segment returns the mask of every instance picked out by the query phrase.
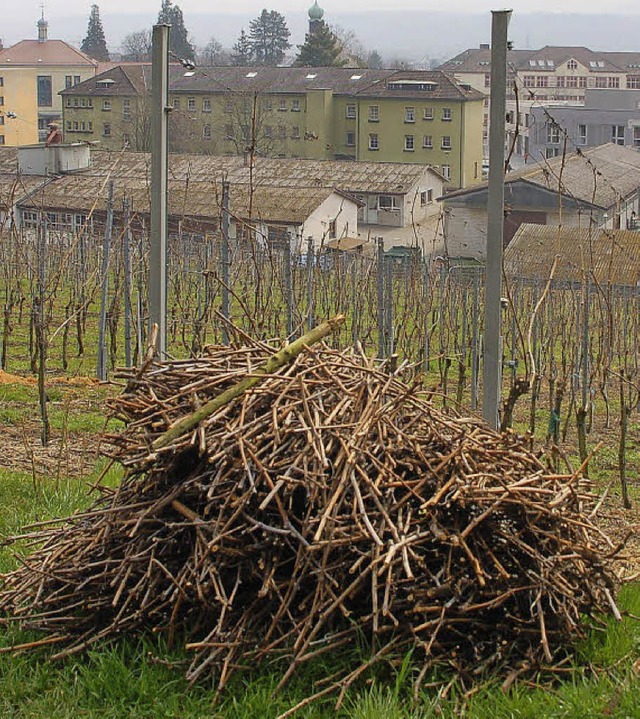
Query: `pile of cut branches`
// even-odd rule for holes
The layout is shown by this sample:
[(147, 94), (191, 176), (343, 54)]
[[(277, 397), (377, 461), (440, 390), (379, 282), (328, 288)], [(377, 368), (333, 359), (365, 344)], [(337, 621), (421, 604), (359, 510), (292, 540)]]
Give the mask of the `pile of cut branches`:
[(494, 432), (477, 419), (444, 415), (395, 374), (386, 373), (357, 352), (308, 347), (298, 357), (269, 365), (270, 347), (249, 341), (244, 346), (211, 348), (201, 359), (155, 363), (122, 374), (128, 385), (110, 409), (128, 425), (122, 433), (109, 437), (110, 455), (128, 469), (121, 486), (107, 492), (87, 511), (58, 525), (41, 526), (29, 536), (40, 546), (17, 570), (1, 578), (0, 613), (48, 633), (45, 643), (61, 643), (56, 658), (71, 655), (104, 638), (151, 630), (165, 632), (170, 642), (183, 641), (191, 652), (190, 680), (215, 671), (221, 690), (237, 666), (275, 656), (289, 657), (283, 684), (303, 662), (365, 637), (371, 640), (372, 660), (324, 686), (318, 693), (343, 692), (372, 662), (413, 651), (422, 668), (416, 688), (435, 662), (447, 662), (464, 676), (473, 677), (486, 668), (514, 674), (556, 664), (584, 630), (584, 615), (615, 612), (616, 581), (609, 562), (615, 548), (588, 517), (594, 501), (580, 474), (555, 474), (514, 435)]

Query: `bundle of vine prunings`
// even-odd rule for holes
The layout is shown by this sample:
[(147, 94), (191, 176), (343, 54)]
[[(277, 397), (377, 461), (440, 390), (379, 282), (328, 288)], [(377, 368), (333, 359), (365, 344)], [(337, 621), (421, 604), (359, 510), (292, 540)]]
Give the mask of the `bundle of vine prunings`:
[[(617, 612), (613, 598), (616, 582), (608, 556), (615, 550), (587, 516), (593, 500), (578, 474), (555, 474), (514, 435), (499, 435), (477, 420), (443, 414), (408, 385), (353, 350), (339, 352), (322, 345), (310, 347), (279, 369), (269, 372), (269, 347), (246, 342), (244, 347), (214, 347), (201, 359), (149, 364), (143, 371), (125, 373), (127, 388), (112, 404), (112, 413), (127, 423), (123, 433), (109, 437), (110, 455), (128, 468), (126, 479), (87, 510), (60, 525), (41, 528), (31, 536), (41, 544), (20, 569), (3, 576), (0, 612), (49, 633), (45, 643), (61, 642), (56, 657), (68, 656), (103, 638), (151, 630), (165, 633), (171, 642), (182, 641), (193, 652), (189, 679), (214, 671), (222, 688), (236, 668), (273, 656), (289, 657), (283, 683), (305, 661), (368, 636), (372, 640), (373, 660), (402, 656), (411, 646), (425, 671), (442, 660), (470, 678), (487, 668), (518, 672), (555, 664), (581, 633), (585, 615)], [(369, 663), (323, 686), (319, 693), (346, 689)]]

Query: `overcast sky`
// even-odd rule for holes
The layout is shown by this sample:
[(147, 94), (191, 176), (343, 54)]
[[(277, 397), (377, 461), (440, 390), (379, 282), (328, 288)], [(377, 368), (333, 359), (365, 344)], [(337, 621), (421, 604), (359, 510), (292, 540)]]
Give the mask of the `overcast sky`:
[[(346, 3), (340, 0), (319, 0), (319, 4), (328, 14), (365, 11), (369, 9), (400, 11), (404, 8), (428, 11), (465, 12), (481, 13), (496, 9), (503, 9), (500, 5), (482, 0), (449, 0), (443, 5), (442, 0), (350, 0)], [(519, 13), (535, 12), (590, 13), (640, 13), (640, 6), (636, 0), (610, 0), (604, 4), (601, 0), (516, 0), (504, 6)], [(313, 3), (308, 0), (235, 0), (231, 3), (215, 2), (208, 0), (181, 0), (177, 3), (186, 15), (190, 13), (224, 12), (235, 13), (257, 13), (264, 7), (284, 12), (301, 11)], [(100, 7), (101, 13), (148, 13), (156, 15), (162, 0), (95, 0)], [(45, 4), (47, 15), (88, 14), (92, 1), (88, 0), (48, 0)], [(39, 14), (40, 2), (32, 0), (35, 13)]]

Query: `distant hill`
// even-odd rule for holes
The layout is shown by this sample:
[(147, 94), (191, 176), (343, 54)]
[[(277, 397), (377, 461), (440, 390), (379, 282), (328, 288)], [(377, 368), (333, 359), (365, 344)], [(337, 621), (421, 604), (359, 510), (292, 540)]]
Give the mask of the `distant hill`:
[[(491, 13), (461, 15), (443, 12), (405, 10), (375, 11), (364, 13), (347, 12), (326, 16), (327, 21), (354, 32), (367, 49), (376, 49), (388, 61), (394, 58), (422, 61), (426, 58), (444, 60), (467, 48), (490, 40)], [(603, 50), (640, 50), (639, 15), (515, 13), (510, 26), (510, 37), (516, 48), (537, 48), (546, 45), (580, 45)], [(185, 21), (197, 44), (202, 46), (213, 36), (226, 47), (232, 47), (242, 27), (246, 28), (255, 14), (192, 14), (185, 12)], [(157, 16), (138, 14), (110, 14), (105, 9), (101, 14), (110, 50), (118, 50), (122, 39), (129, 32), (151, 26)], [(65, 16), (52, 9), (48, 12), (50, 37), (63, 39), (79, 46), (86, 32), (88, 16)], [(18, 18), (12, 13), (3, 19), (2, 38), (6, 46), (28, 37), (36, 37), (35, 18)], [(307, 23), (306, 12), (285, 13), (294, 46), (303, 42)]]

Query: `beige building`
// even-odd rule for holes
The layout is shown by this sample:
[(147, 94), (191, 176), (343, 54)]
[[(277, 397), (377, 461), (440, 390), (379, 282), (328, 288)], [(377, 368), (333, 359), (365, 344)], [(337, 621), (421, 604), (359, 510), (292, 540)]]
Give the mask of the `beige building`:
[[(508, 78), (507, 101), (507, 133), (506, 144), (508, 151), (513, 145), (512, 167), (517, 168), (523, 164), (529, 153), (529, 127), (531, 123), (531, 106), (543, 104), (584, 105), (586, 89), (640, 90), (640, 52), (612, 52), (596, 51), (585, 47), (559, 46), (546, 46), (537, 50), (510, 50), (507, 56)], [(485, 94), (483, 125), (484, 156), (488, 158), (489, 98), (491, 83), (491, 52), (489, 44), (482, 44), (477, 48), (468, 49), (442, 64), (439, 69), (453, 75), (461, 83), (465, 83)]]
[(46, 139), (48, 122), (62, 123), (62, 102), (59, 91), (78, 84), (95, 75), (96, 62), (64, 41), (48, 39), (48, 22), (43, 18), (38, 21), (38, 40), (23, 40), (12, 46), (0, 51), (0, 144), (15, 146), (32, 144)]

